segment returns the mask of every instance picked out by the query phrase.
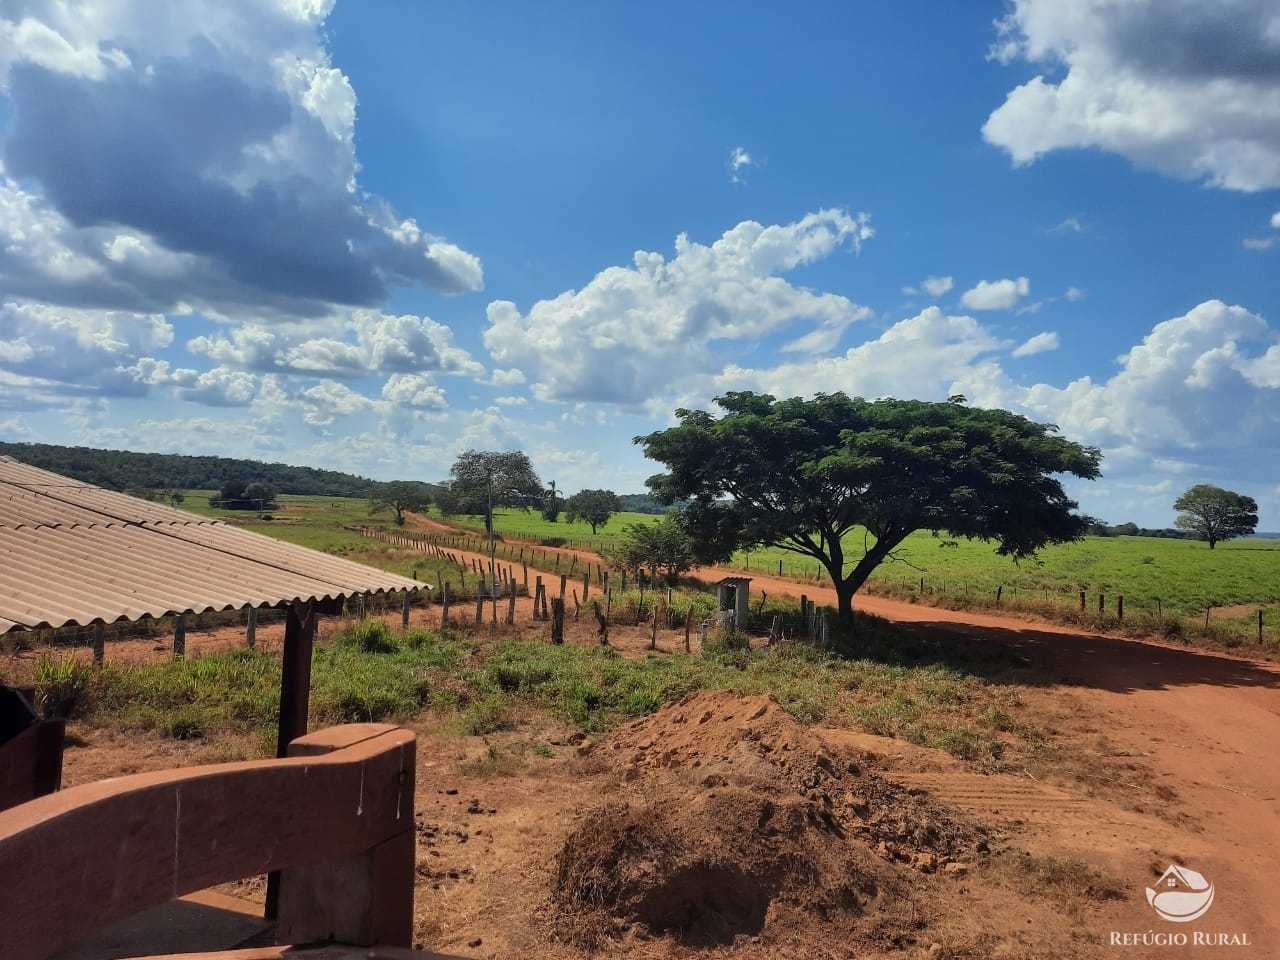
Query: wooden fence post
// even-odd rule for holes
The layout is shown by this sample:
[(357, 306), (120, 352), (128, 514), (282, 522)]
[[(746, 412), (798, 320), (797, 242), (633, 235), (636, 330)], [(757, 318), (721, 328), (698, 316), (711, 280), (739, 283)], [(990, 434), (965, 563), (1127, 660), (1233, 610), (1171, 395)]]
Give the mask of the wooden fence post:
[(567, 575), (561, 574), (560, 581), (559, 598), (562, 600), (566, 597)]
[(649, 647), (650, 651), (656, 649), (656, 644), (658, 625), (658, 613), (657, 604), (655, 604), (652, 615), (651, 637)]
[(532, 619), (536, 620), (540, 619), (539, 614), (539, 604), (543, 589), (542, 577), (540, 575), (535, 577), (535, 590), (533, 596), (533, 604)]
[[(100, 620), (94, 624), (92, 646), (94, 663), (98, 665), (102, 665), (104, 658), (104, 632), (105, 624)], [(1261, 630), (1261, 620), (1258, 628)]]
[(174, 627), (173, 650), (173, 658), (177, 660), (185, 659), (185, 645), (186, 623), (185, 614), (178, 614), (175, 618)]
[(256, 607), (250, 607), (247, 612), (246, 621), (246, 644), (249, 649), (254, 649), (256, 642), (256, 638), (257, 616), (258, 612)]
[(513, 577), (510, 581), (510, 593), (507, 613), (505, 622), (508, 626), (514, 624), (517, 586), (517, 582)]
[(608, 623), (607, 606), (605, 611), (602, 615), (598, 601), (592, 601), (592, 609), (597, 620), (599, 640), (601, 645), (608, 646)]
[(448, 623), (448, 618), (450, 602), (450, 584), (447, 580), (442, 584), (441, 619), (441, 629), (445, 628)]
[(686, 613), (684, 628), (684, 644), (686, 653), (690, 653), (690, 633), (693, 610), (692, 603)]
[(551, 644), (563, 645), (563, 636), (565, 605), (563, 598), (556, 598), (551, 601)]
[(483, 619), (483, 609), (485, 597), (485, 582), (482, 574), (478, 582), (477, 589), (477, 598), (474, 619), (476, 624), (482, 623)]
[(1124, 610), (1124, 599), (1122, 595), (1117, 596), (1117, 620), (1123, 620)]
[(407, 589), (403, 592), (402, 601), (401, 617), (402, 623), (402, 629), (407, 629), (409, 624), (410, 612), (410, 594)]
[(583, 598), (586, 599), (588, 593), (591, 577), (591, 572), (588, 564), (588, 569), (584, 572), (583, 581)]
[(1098, 613), (1100, 614), (1105, 611), (1105, 598), (1104, 594), (1100, 592), (1098, 596)]
[(1086, 593), (1082, 589), (1079, 593), (1079, 610), (1083, 613), (1085, 609), (1086, 605)]

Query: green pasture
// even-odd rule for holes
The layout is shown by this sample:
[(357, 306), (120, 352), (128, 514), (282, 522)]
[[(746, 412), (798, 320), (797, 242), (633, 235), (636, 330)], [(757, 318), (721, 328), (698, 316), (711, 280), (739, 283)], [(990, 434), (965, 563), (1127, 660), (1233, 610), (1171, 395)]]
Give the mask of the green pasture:
[[(1086, 612), (1097, 613), (1100, 594), (1108, 616), (1114, 616), (1117, 597), (1123, 597), (1126, 618), (1202, 618), (1208, 608), (1243, 607), (1233, 621), (1212, 620), (1243, 635), (1256, 631), (1257, 615), (1250, 605), (1262, 605), (1265, 636), (1274, 637), (1280, 630), (1280, 540), (1232, 539), (1211, 551), (1204, 542), (1140, 537), (1088, 538), (1077, 543), (1047, 547), (1034, 559), (1018, 562), (996, 555), (994, 544), (963, 540), (953, 543), (923, 532), (912, 535), (873, 576), (862, 592), (916, 598), (941, 605), (983, 607), (1001, 605), (1056, 607), (1073, 616), (1079, 609), (1079, 593), (1085, 592)], [(456, 566), (373, 540), (343, 527), (365, 525), (396, 532), (390, 512), (371, 514), (366, 499), (281, 496), (281, 508), (264, 517), (252, 512), (209, 509), (207, 492), (191, 491), (182, 507), (204, 515), (215, 515), (261, 533), (430, 582), (458, 581)], [(630, 523), (655, 523), (653, 514), (620, 513), (593, 536), (587, 524), (549, 523), (536, 511), (496, 510), (497, 560), (513, 565), (522, 558), (539, 571), (551, 572), (555, 555), (538, 544), (562, 545), (607, 555)], [(748, 573), (825, 583), (826, 575), (815, 561), (775, 548), (737, 554), (729, 565)], [(454, 548), (486, 552), (482, 517), (450, 517), (446, 521), (460, 530)], [(861, 552), (862, 534), (856, 530), (845, 539), (850, 562)]]

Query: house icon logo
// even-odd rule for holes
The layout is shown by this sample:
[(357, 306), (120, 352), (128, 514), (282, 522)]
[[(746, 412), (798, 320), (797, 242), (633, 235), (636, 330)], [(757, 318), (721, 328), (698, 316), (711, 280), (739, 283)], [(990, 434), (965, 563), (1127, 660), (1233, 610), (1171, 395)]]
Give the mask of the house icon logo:
[(1212, 904), (1214, 897), (1214, 886), (1201, 874), (1177, 865), (1170, 865), (1153, 888), (1146, 888), (1146, 895), (1149, 903), (1164, 920), (1175, 922), (1187, 922), (1195, 920), (1204, 915)]

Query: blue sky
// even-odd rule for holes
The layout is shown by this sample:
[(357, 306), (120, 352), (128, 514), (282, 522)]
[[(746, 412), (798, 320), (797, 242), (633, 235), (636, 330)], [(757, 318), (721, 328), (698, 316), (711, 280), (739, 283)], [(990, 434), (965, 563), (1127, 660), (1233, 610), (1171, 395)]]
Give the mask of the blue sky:
[(1192, 483), (1217, 483), (1256, 497), (1264, 529), (1280, 529), (1280, 15), (1275, 0), (1023, 0), (1009, 2), (559, 4), (198, 0), (0, 3), (0, 439), (271, 459), (392, 478), (442, 479), (462, 449), (523, 449), (562, 491), (599, 486), (634, 493), (654, 471), (630, 441), (728, 390), (947, 398), (1016, 410), (1104, 450), (1103, 479), (1070, 485), (1083, 510), (1113, 522), (1171, 525), (1173, 499)]

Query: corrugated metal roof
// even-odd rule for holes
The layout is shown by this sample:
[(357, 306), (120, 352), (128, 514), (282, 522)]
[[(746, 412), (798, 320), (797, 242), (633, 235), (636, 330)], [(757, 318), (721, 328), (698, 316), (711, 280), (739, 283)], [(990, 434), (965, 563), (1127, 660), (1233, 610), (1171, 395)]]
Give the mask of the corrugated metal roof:
[(96, 487), (0, 456), (0, 634), (15, 629), (66, 626), (257, 606), (266, 606), (420, 588), (416, 581), (159, 504)]

